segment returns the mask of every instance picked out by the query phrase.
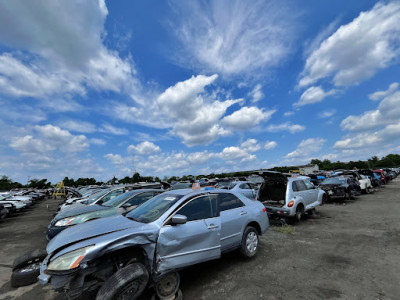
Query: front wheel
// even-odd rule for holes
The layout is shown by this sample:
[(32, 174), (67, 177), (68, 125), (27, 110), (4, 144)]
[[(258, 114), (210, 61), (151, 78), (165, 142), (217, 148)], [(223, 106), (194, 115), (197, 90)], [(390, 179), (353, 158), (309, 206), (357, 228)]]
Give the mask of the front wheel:
[(255, 256), (257, 252), (258, 248), (259, 239), (257, 230), (253, 227), (252, 226), (248, 226), (245, 230), (242, 238), (241, 253), (244, 257), (250, 258)]
[(137, 299), (141, 294), (145, 288), (147, 284), (149, 279), (149, 275), (147, 270), (143, 264), (139, 263), (133, 263), (119, 270), (110, 277), (103, 285), (98, 292), (96, 298), (98, 300), (130, 299)]

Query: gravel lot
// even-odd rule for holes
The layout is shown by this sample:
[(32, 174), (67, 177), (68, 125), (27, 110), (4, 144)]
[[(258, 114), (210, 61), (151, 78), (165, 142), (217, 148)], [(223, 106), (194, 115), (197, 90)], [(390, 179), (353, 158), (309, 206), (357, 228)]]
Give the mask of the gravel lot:
[[(181, 272), (181, 287), (185, 299), (359, 299), (400, 299), (400, 196), (400, 180), (396, 179), (375, 193), (358, 197), (354, 200), (347, 201), (345, 205), (328, 204), (318, 208), (318, 216), (307, 219), (289, 228), (288, 232), (279, 232), (280, 226), (272, 226), (267, 234), (262, 237), (258, 255), (255, 259), (248, 261), (240, 258), (234, 253), (224, 255), (222, 259), (194, 266)], [(55, 200), (49, 199), (20, 214), (0, 222), (0, 299), (67, 299), (62, 295), (54, 292), (49, 288), (37, 284), (16, 289), (11, 288), (9, 281), (13, 259), (33, 248), (43, 248), (46, 244), (44, 233), (45, 229), (52, 217), (52, 212), (47, 211), (46, 204), (55, 205)]]

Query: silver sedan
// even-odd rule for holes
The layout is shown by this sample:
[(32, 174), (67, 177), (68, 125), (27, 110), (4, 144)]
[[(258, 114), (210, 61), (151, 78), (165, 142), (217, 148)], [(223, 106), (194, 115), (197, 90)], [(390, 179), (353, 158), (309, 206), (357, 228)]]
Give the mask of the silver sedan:
[[(74, 295), (91, 288), (93, 284), (103, 284), (97, 296), (103, 297), (103, 292), (112, 298), (122, 296), (129, 292), (132, 298), (132, 284), (136, 279), (145, 285), (138, 284), (134, 295), (139, 295), (148, 283), (153, 282), (162, 295), (166, 296), (162, 287), (172, 280), (176, 283), (177, 270), (191, 265), (218, 258), (224, 253), (239, 248), (244, 256), (252, 257), (256, 254), (259, 243), (259, 235), (263, 234), (269, 226), (269, 220), (265, 208), (261, 203), (234, 192), (225, 190), (197, 190), (185, 189), (165, 192), (149, 200), (125, 216), (117, 216), (96, 220), (71, 227), (58, 234), (47, 246), (48, 255), (41, 266), (40, 282), (44, 284), (49, 283), (56, 289), (67, 289), (74, 283)], [(123, 276), (125, 280), (115, 280)], [(92, 281), (99, 278), (99, 283)]]

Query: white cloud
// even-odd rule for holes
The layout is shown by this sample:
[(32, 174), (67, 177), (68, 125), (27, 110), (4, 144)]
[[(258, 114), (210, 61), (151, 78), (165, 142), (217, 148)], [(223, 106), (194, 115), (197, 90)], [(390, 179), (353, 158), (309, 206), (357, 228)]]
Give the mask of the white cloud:
[(117, 166), (125, 165), (127, 162), (127, 160), (120, 155), (118, 154), (113, 154), (109, 153), (104, 156), (106, 158), (113, 164)]
[(129, 133), (129, 131), (127, 129), (123, 128), (118, 128), (113, 126), (109, 124), (103, 124), (99, 129), (98, 131), (100, 132), (107, 133), (115, 135), (128, 135)]
[(181, 47), (176, 49), (175, 61), (183, 67), (197, 68), (201, 71), (214, 72), (224, 75), (238, 74), (242, 75), (255, 76), (254, 70), (278, 65), (290, 51), (290, 45), (295, 36), (295, 26), (293, 20), (296, 14), (289, 10), (285, 2), (279, 1), (254, 1), (250, 2), (228, 0), (206, 3), (199, 1), (170, 1), (176, 15), (171, 23), (171, 29), (181, 43)]
[(262, 86), (261, 84), (257, 84), (254, 88), (250, 93), (249, 95), (250, 95), (252, 99), (251, 100), (252, 103), (255, 103), (262, 99), (264, 97), (264, 93), (262, 91)]
[(238, 160), (240, 160), (245, 158), (250, 155), (249, 154), (246, 150), (242, 149), (239, 147), (233, 146), (229, 146), (231, 147), (225, 147), (222, 152), (218, 154), (218, 157), (227, 161)]
[(261, 146), (256, 139), (247, 139), (246, 141), (241, 144), (241, 148), (249, 152), (256, 152), (261, 149)]
[(321, 111), (318, 115), (319, 118), (329, 118), (333, 116), (336, 112), (336, 110), (334, 109), (329, 110)]
[(378, 110), (368, 111), (360, 116), (356, 116), (352, 115), (348, 117), (341, 122), (341, 128), (345, 130), (354, 131), (362, 131), (371, 129), (375, 129), (378, 127), (387, 125), (395, 123), (400, 119), (400, 90), (385, 97), (380, 103), (377, 109)]
[(89, 146), (87, 139), (84, 135), (73, 135), (68, 131), (52, 125), (48, 124), (43, 126), (35, 126), (35, 129), (39, 134), (45, 143), (47, 143), (56, 147), (63, 152), (80, 152), (86, 150)]
[(27, 153), (33, 153), (40, 152), (45, 153), (53, 151), (57, 149), (62, 152), (73, 153), (87, 150), (89, 146), (87, 139), (84, 135), (73, 135), (68, 131), (49, 124), (42, 126), (34, 126), (34, 129), (37, 134), (35, 136), (31, 135), (27, 135), (13, 138), (10, 144), (11, 147), (20, 152)]
[(102, 139), (95, 138), (91, 138), (90, 141), (91, 144), (100, 145), (105, 145), (106, 143), (106, 141)]
[(313, 51), (307, 59), (306, 64), (299, 83), (300, 87), (308, 86), (322, 79), (331, 77), (335, 86), (349, 86), (360, 82), (373, 76), (376, 72), (389, 66), (394, 63), (400, 54), (400, 29), (399, 25), (400, 13), (400, 4), (397, 0), (387, 3), (378, 3), (370, 10), (362, 13), (349, 24), (341, 26), (338, 30), (320, 44), (319, 48)]
[(338, 91), (334, 90), (333, 90), (326, 92), (319, 86), (313, 86), (309, 88), (301, 95), (299, 102), (294, 103), (295, 108), (296, 107), (302, 106), (306, 105), (320, 102), (327, 97), (331, 95), (333, 95)]
[(189, 146), (211, 143), (220, 137), (229, 134), (229, 131), (222, 128), (219, 124), (221, 118), (225, 113), (227, 108), (242, 100), (231, 100), (219, 101), (208, 98), (211, 97), (205, 93), (205, 87), (211, 84), (217, 79), (217, 75), (208, 76), (198, 75), (187, 80), (176, 84), (168, 89), (158, 97), (157, 102), (158, 106), (164, 114), (170, 118), (172, 125), (172, 131), (183, 140), (183, 143)]
[(275, 148), (277, 146), (277, 142), (273, 141), (267, 141), (264, 146), (265, 151), (266, 150), (269, 150)]
[(325, 139), (319, 138), (308, 138), (310, 139), (302, 140), (300, 143), (294, 151), (289, 153), (284, 157), (287, 159), (294, 160), (298, 159), (302, 159), (310, 157), (310, 155), (314, 154), (321, 150), (322, 147), (326, 141)]
[(393, 93), (398, 90), (399, 84), (397, 83), (392, 83), (389, 87), (389, 89), (385, 91), (378, 91), (373, 93), (369, 95), (369, 98), (374, 101), (380, 100)]
[(13, 138), (11, 143), (10, 144), (11, 147), (16, 150), (20, 152), (39, 153), (52, 151), (56, 149), (53, 145), (50, 145), (39, 139), (35, 139), (33, 136), (29, 135), (26, 136)]
[(139, 154), (142, 155), (150, 155), (161, 151), (160, 147), (151, 142), (147, 141), (145, 141), (135, 146), (133, 145), (128, 146), (128, 150), (129, 152), (134, 151)]
[(365, 132), (357, 134), (353, 136), (348, 136), (341, 140), (337, 141), (334, 145), (334, 149), (347, 150), (351, 150), (364, 148), (365, 149), (369, 148), (378, 149), (384, 145), (390, 143), (398, 143), (400, 139), (400, 123), (396, 122), (398, 123), (387, 125), (384, 129), (373, 132)]
[(283, 114), (284, 117), (288, 117), (293, 115), (296, 114), (292, 111), (288, 111)]
[(248, 107), (244, 106), (240, 110), (236, 111), (230, 115), (223, 118), (221, 124), (229, 128), (240, 130), (247, 130), (257, 125), (261, 122), (267, 121), (271, 118), (272, 114), (276, 112), (275, 110), (264, 111), (256, 107)]
[(16, 49), (28, 52), (23, 54), (13, 51), (0, 55), (0, 89), (2, 93), (17, 97), (26, 97), (47, 98), (51, 96), (74, 94), (84, 95), (88, 86), (97, 90), (105, 90), (120, 92), (134, 93), (140, 86), (135, 77), (136, 72), (130, 58), (122, 59), (117, 52), (108, 50), (103, 44), (104, 24), (108, 13), (104, 0), (94, 1), (62, 1), (40, 0), (34, 3), (20, 0), (16, 0), (6, 4), (2, 2), (0, 6), (0, 42), (12, 49)]
[(59, 123), (59, 126), (72, 131), (86, 133), (92, 133), (96, 131), (96, 127), (92, 124), (88, 122), (82, 121), (70, 120), (66, 120)]
[(305, 130), (305, 126), (297, 124), (293, 124), (289, 122), (285, 122), (285, 123), (274, 125), (269, 125), (266, 129), (266, 131), (271, 132), (288, 131), (293, 134), (297, 132), (303, 131)]
[(231, 146), (223, 148), (221, 152), (212, 152), (206, 151), (187, 153), (183, 151), (177, 152), (173, 151), (168, 153), (160, 153), (148, 156), (145, 160), (141, 159), (135, 160), (137, 170), (142, 174), (157, 174), (161, 176), (167, 175), (194, 174), (201, 174), (215, 172), (215, 173), (228, 171), (259, 168), (260, 165), (255, 154), (251, 154), (259, 150), (259, 145), (255, 139), (248, 139), (239, 146)]

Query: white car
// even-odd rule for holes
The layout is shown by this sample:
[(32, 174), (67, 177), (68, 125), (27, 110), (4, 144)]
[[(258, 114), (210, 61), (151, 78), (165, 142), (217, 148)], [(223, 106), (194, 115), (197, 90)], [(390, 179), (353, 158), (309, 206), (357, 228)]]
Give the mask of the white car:
[(360, 186), (362, 193), (368, 194), (372, 188), (371, 180), (367, 177), (363, 175), (353, 171), (346, 171), (338, 173), (338, 175), (350, 176), (353, 177), (358, 180), (358, 183)]

